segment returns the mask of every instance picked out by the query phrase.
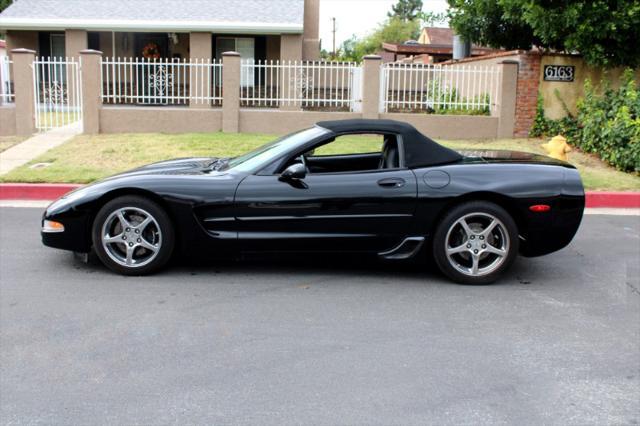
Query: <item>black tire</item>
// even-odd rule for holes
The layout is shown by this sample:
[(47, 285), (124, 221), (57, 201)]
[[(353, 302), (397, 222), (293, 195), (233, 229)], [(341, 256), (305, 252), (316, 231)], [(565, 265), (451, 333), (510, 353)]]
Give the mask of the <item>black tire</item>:
[[(436, 227), (432, 243), (432, 251), (435, 262), (442, 273), (455, 282), (466, 284), (480, 285), (493, 283), (512, 265), (518, 253), (519, 243), (517, 225), (507, 211), (498, 205), (487, 201), (470, 201), (455, 206), (445, 215)], [(472, 232), (465, 231), (461, 221), (464, 221)], [(447, 247), (454, 251), (459, 248), (459, 253), (448, 254)], [(495, 224), (493, 230), (482, 229), (483, 225), (488, 229), (490, 224)], [(457, 239), (453, 244), (449, 243)]]
[[(152, 274), (165, 266), (171, 257), (175, 242), (175, 233), (170, 219), (166, 212), (156, 203), (146, 198), (138, 196), (122, 196), (106, 203), (98, 212), (92, 225), (92, 239), (94, 250), (97, 256), (104, 265), (113, 271), (123, 275), (132, 275), (136, 276)], [(126, 227), (119, 217), (121, 212), (125, 218), (125, 223), (132, 225)], [(106, 242), (107, 236), (114, 240), (118, 238), (117, 242)], [(144, 225), (147, 217), (152, 218)]]

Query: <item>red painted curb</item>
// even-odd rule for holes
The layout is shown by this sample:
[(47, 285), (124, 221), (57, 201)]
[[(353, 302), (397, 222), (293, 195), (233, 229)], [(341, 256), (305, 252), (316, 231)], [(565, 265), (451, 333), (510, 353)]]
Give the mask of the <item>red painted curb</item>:
[[(68, 192), (81, 186), (76, 184), (33, 184), (7, 183), (5, 184), (0, 184), (0, 200), (53, 200), (58, 198)], [(640, 208), (640, 192), (611, 192), (597, 191), (597, 192), (586, 192), (586, 207), (595, 208)]]
[(599, 207), (622, 208), (640, 208), (640, 192), (586, 192), (586, 207), (596, 208)]
[(68, 192), (81, 186), (76, 184), (31, 184), (8, 183), (4, 184), (0, 184), (0, 200), (55, 200)]

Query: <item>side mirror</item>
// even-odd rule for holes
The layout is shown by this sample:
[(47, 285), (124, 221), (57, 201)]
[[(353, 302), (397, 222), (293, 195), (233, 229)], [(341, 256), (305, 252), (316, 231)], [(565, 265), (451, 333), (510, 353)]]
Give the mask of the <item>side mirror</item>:
[(298, 163), (290, 166), (283, 171), (280, 176), (280, 180), (300, 180), (306, 177), (307, 170), (305, 164)]

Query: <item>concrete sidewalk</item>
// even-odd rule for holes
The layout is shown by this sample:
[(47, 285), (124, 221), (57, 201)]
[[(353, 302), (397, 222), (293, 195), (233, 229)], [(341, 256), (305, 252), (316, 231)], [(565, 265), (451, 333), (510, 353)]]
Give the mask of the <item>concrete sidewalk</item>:
[(54, 129), (45, 133), (37, 134), (23, 142), (8, 149), (0, 154), (0, 175), (4, 175), (14, 169), (27, 163), (37, 157), (69, 140), (82, 132), (81, 123), (77, 122), (64, 127)]

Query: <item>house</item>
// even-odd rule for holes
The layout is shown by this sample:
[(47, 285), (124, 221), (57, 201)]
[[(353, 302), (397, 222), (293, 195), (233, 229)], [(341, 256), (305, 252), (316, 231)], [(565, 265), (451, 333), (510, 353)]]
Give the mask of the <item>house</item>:
[(453, 30), (450, 28), (430, 27), (426, 27), (422, 29), (419, 39), (418, 37), (418, 43), (423, 44), (446, 45), (452, 45), (453, 41)]
[(0, 14), (0, 33), (5, 33), (8, 52), (16, 48), (28, 48), (36, 51), (37, 56), (50, 57), (76, 57), (79, 51), (89, 48), (102, 51), (106, 57), (161, 58), (181, 59), (198, 58), (221, 58), (224, 51), (238, 51), (244, 59), (267, 60), (314, 60), (319, 58), (319, 0), (182, 0), (178, 2), (171, 0), (17, 0)]
[[(453, 59), (453, 40), (454, 34), (452, 29), (448, 28), (427, 27), (422, 29), (419, 39), (416, 41), (408, 41), (404, 43), (383, 43), (383, 52), (382, 57), (388, 61), (393, 62), (409, 58), (414, 62), (427, 63), (438, 63)], [(498, 51), (491, 48), (473, 45), (471, 49), (471, 57), (481, 56)]]

